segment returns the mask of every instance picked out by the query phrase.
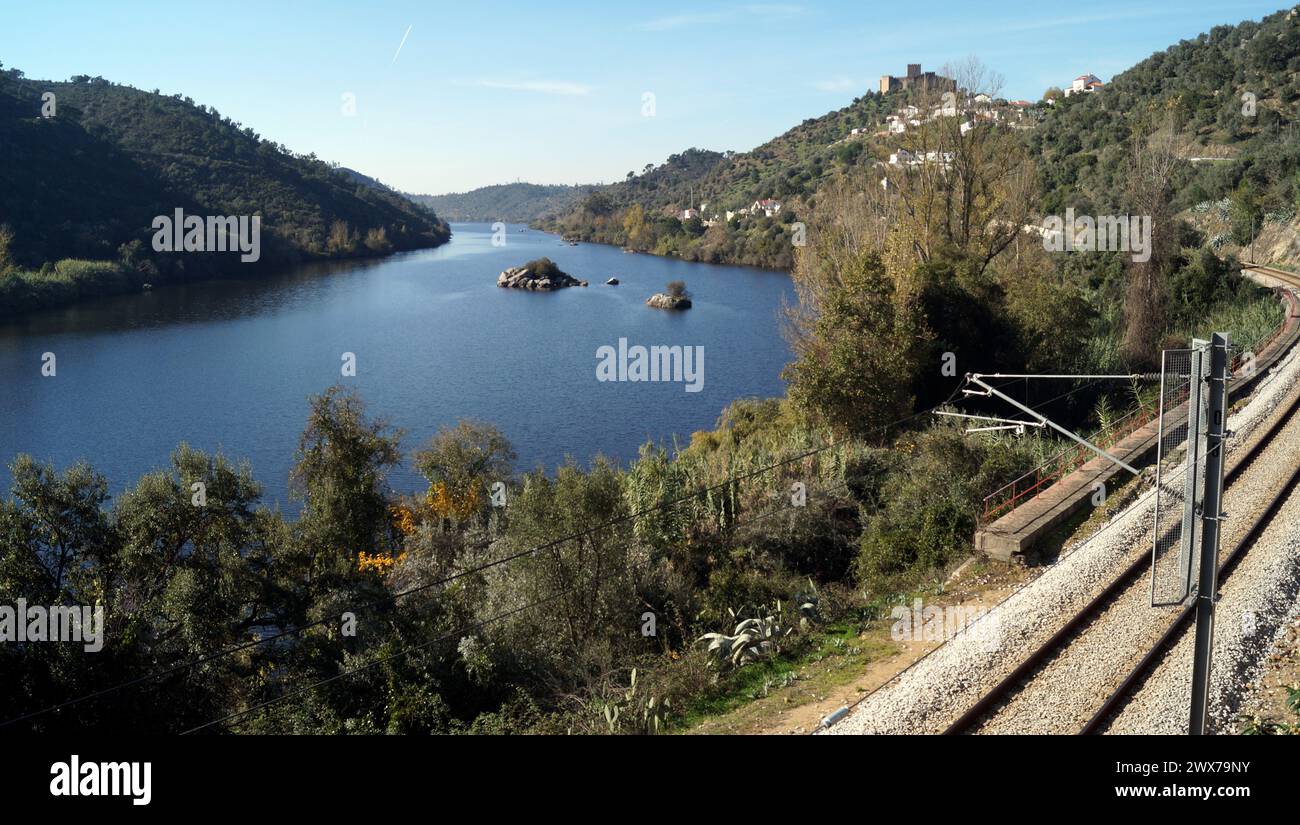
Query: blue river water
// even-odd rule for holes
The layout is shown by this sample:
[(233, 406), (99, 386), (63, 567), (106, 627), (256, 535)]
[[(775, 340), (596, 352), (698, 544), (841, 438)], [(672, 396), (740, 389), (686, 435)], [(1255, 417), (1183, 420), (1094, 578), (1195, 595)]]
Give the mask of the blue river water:
[[(568, 246), (555, 236), (511, 225), (502, 246), (494, 245), (488, 224), (456, 224), (452, 241), (444, 247), (373, 261), (308, 265), (271, 278), (210, 281), (90, 302), (0, 325), (0, 458), (6, 466), (21, 451), (63, 468), (83, 458), (107, 476), (116, 494), (146, 472), (163, 466), (179, 442), (250, 461), (268, 502), (296, 510), (289, 497), (288, 477), (311, 397), (337, 382), (358, 389), (370, 413), (406, 431), (402, 446), (408, 453), (428, 440), (440, 426), (465, 418), (492, 422), (513, 442), (520, 469), (553, 468), (570, 456), (585, 465), (599, 453), (626, 463), (646, 441), (686, 443), (693, 431), (710, 427), (733, 398), (782, 394), (781, 369), (792, 357), (780, 329), (783, 303), (794, 301), (791, 280), (782, 273), (630, 254), (603, 245)], [(703, 347), (701, 391), (688, 393), (686, 383), (599, 381), (597, 350), (617, 346), (622, 338), (628, 346)], [(499, 272), (543, 255), (591, 286), (539, 293), (497, 288)], [(695, 301), (688, 312), (664, 312), (644, 305), (671, 280), (684, 280)], [(420, 488), (417, 474), (405, 465), (390, 478), (398, 491)], [(343, 353), (356, 355), (356, 377), (342, 376)], [(42, 376), (42, 355), (55, 353), (56, 375)], [(8, 491), (12, 478), (4, 471), (0, 487)]]

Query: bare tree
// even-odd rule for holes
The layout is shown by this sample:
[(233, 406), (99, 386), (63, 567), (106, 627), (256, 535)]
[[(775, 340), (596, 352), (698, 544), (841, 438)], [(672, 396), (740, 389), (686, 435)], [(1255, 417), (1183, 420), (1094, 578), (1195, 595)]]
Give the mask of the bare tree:
[(1130, 262), (1124, 307), (1123, 355), (1131, 364), (1154, 364), (1165, 324), (1165, 281), (1177, 244), (1177, 229), (1171, 205), (1170, 179), (1179, 160), (1176, 137), (1169, 123), (1158, 129), (1136, 131), (1128, 173), (1129, 210), (1131, 214), (1151, 217), (1151, 253), (1144, 262)]
[(992, 101), (999, 97), (1003, 80), (973, 56), (943, 69), (941, 80), (918, 90), (912, 99), (917, 111), (901, 140), (896, 162), (886, 166), (887, 188), (897, 200), (898, 236), (894, 239), (893, 252), (925, 263), (943, 247), (957, 252), (973, 263), (975, 275), (982, 274), (992, 261), (1015, 240), (1031, 214), (1037, 188), (1034, 168), (1016, 134), (998, 121)]
[(896, 219), (895, 208), (898, 200), (889, 195), (886, 185), (889, 179), (873, 168), (859, 173), (839, 177), (819, 194), (816, 207), (809, 217), (809, 244), (798, 252), (793, 277), (798, 304), (786, 309), (787, 324), (786, 335), (797, 351), (807, 341), (829, 295), (845, 286), (843, 275), (866, 253), (883, 254)]

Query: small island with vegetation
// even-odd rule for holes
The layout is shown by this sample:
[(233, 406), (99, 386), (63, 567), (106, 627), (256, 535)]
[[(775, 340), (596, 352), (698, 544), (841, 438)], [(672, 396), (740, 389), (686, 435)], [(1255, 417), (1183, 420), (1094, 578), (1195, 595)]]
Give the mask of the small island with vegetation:
[(682, 310), (689, 309), (692, 305), (690, 293), (686, 290), (685, 283), (679, 280), (668, 282), (665, 292), (655, 294), (646, 302), (649, 307), (670, 310)]
[(499, 275), (497, 283), (498, 287), (546, 291), (550, 291), (573, 286), (587, 286), (589, 282), (574, 278), (561, 270), (556, 264), (546, 257), (527, 262), (524, 266), (506, 269)]

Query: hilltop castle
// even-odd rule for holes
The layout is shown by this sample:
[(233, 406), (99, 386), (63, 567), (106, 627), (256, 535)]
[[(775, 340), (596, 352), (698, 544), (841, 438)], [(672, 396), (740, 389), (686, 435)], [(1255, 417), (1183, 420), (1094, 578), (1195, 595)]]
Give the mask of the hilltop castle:
[(926, 88), (942, 85), (951, 85), (953, 81), (932, 71), (922, 72), (921, 64), (908, 64), (906, 77), (898, 77), (887, 75), (881, 77), (879, 91), (883, 94), (893, 91), (915, 87)]

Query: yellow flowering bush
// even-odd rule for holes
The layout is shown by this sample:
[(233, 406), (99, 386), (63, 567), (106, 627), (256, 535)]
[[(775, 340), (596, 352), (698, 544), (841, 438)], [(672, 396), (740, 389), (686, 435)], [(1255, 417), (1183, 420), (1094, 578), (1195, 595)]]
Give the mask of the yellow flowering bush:
[(448, 518), (458, 521), (464, 521), (479, 511), (482, 505), (483, 497), (478, 485), (470, 483), (454, 489), (445, 482), (440, 481), (431, 484), (426, 498), (434, 514), (441, 518)]
[(362, 572), (372, 570), (382, 575), (388, 575), (395, 566), (403, 561), (407, 555), (403, 552), (395, 557), (390, 553), (383, 553), (369, 554), (363, 551), (358, 554), (358, 570)]
[(409, 507), (403, 504), (398, 504), (390, 507), (390, 511), (394, 522), (399, 531), (405, 536), (410, 536), (414, 534), (418, 528), (418, 524), (419, 520), (415, 512)]

